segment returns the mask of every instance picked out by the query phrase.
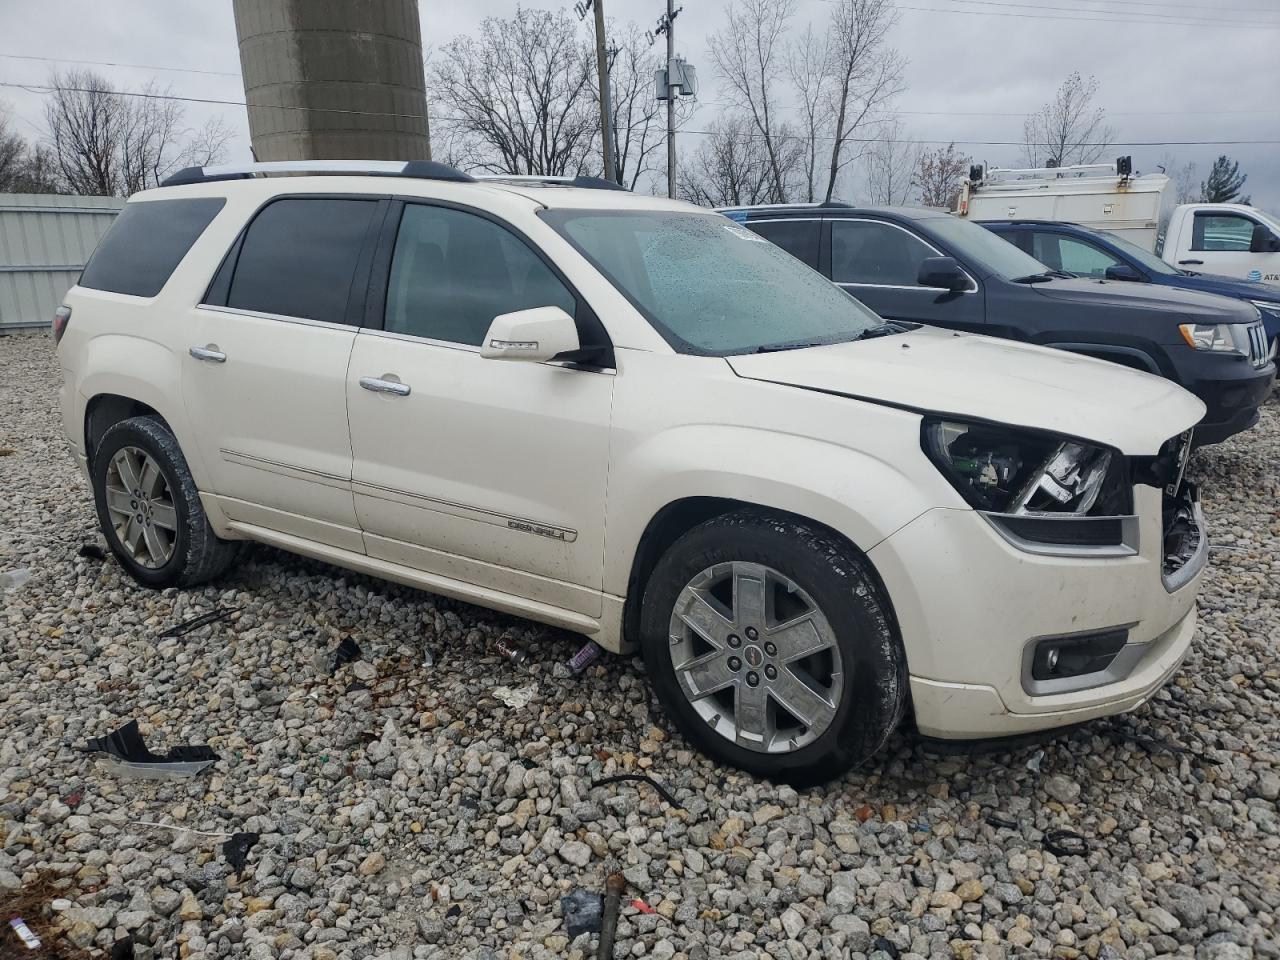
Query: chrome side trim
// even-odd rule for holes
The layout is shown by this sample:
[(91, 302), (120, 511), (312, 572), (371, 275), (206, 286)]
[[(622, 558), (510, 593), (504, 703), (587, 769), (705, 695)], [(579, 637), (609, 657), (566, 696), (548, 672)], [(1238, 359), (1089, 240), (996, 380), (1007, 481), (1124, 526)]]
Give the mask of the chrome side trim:
[(219, 452), (223, 460), (241, 465), (320, 484), (344, 490), (351, 490), (351, 477), (344, 477), (285, 462), (268, 459), (221, 447)]
[(446, 513), (462, 518), (506, 527), (515, 531), (532, 534), (567, 543), (575, 542), (578, 535), (576, 530), (453, 501), (428, 496), (401, 489), (359, 480), (352, 480), (354, 493), (392, 502), (398, 502)]
[[(1113, 545), (1082, 545), (1045, 543), (1026, 539), (1011, 531), (1000, 522), (1002, 514), (985, 511), (978, 511), (1000, 535), (1000, 536), (1017, 549), (1034, 555), (1087, 559), (1119, 558), (1138, 555), (1140, 546), (1139, 531), (1139, 519), (1135, 514), (1118, 518), (1122, 521), (1121, 543)], [(1065, 516), (1061, 522), (1068, 523), (1073, 519)]]
[(274, 314), (260, 311), (205, 304), (200, 304), (195, 308), (200, 311), (302, 325), (347, 332), (353, 334), (360, 328), (353, 325), (323, 321), (319, 321), (308, 318)]

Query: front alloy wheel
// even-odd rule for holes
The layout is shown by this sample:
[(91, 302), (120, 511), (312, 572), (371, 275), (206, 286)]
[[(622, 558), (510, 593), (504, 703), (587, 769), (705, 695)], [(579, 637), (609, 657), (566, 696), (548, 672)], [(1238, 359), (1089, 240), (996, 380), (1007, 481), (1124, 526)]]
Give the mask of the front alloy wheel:
[(827, 619), (809, 594), (770, 565), (730, 560), (701, 570), (680, 592), (670, 621), (670, 658), (683, 691), (697, 714), (715, 733), (748, 750), (781, 754), (807, 746), (827, 731), (835, 717), (843, 691), (842, 662), (835, 635)]

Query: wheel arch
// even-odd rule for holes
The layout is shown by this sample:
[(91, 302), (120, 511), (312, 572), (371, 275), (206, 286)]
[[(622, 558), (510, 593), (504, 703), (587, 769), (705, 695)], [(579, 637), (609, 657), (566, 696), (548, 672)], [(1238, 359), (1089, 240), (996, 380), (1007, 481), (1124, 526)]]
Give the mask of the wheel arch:
[(90, 398), (86, 404), (83, 427), (86, 457), (91, 465), (94, 454), (107, 430), (116, 423), (139, 416), (154, 416), (169, 426), (168, 421), (152, 406), (132, 397), (110, 393), (100, 393)]

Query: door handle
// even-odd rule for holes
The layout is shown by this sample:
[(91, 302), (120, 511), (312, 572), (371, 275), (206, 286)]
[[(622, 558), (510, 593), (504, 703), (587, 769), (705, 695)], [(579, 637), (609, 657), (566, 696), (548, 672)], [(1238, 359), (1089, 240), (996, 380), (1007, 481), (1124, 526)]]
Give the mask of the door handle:
[(217, 363), (224, 363), (227, 358), (226, 354), (210, 347), (198, 347), (194, 346), (189, 349), (190, 356), (201, 361)]
[(1199, 259), (1187, 259), (1185, 260), (1179, 260), (1178, 263), (1180, 265), (1203, 265), (1204, 261)]
[(408, 396), (411, 392), (410, 386), (401, 382), (371, 377), (361, 377), (358, 382), (361, 387), (372, 392), (389, 394), (399, 396)]

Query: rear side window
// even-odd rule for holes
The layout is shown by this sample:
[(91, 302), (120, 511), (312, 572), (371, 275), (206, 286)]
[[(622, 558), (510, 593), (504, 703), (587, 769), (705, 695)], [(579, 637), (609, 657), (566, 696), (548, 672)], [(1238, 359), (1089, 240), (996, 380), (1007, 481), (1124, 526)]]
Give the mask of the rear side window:
[(832, 263), (832, 280), (839, 283), (892, 286), (916, 286), (922, 261), (939, 255), (911, 233), (892, 225), (873, 221), (851, 221), (837, 220), (832, 223), (831, 253)]
[(105, 291), (142, 297), (151, 297), (158, 294), (197, 239), (225, 204), (225, 199), (211, 197), (133, 202), (126, 205), (92, 255), (79, 280), (79, 286)]
[(746, 223), (749, 229), (770, 241), (814, 269), (818, 269), (819, 263), (820, 220), (760, 220)]
[(377, 201), (318, 197), (281, 199), (268, 205), (254, 218), (243, 238), (227, 296), (227, 307), (334, 323), (345, 323), (347, 305), (357, 264)]

